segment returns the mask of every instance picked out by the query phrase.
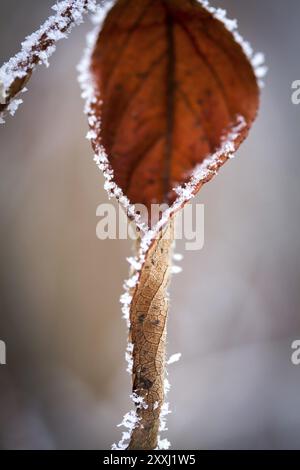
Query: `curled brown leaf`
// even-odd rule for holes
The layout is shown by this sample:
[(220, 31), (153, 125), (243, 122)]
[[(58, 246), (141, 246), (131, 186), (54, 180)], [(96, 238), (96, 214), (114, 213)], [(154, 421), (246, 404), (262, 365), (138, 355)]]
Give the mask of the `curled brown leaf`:
[[(245, 125), (234, 141), (235, 149), (246, 136), (257, 112), (259, 96), (257, 81), (253, 69), (240, 45), (222, 23), (195, 0), (118, 0), (108, 14), (95, 46), (91, 61), (91, 68), (95, 88), (101, 99), (95, 107), (97, 116), (101, 124), (100, 139), (114, 173), (114, 181), (133, 204), (144, 204), (149, 210), (152, 203), (173, 203), (177, 196), (174, 188), (189, 181), (194, 169), (220, 148), (223, 138), (235, 124), (238, 116), (244, 117)], [(219, 157), (218, 166), (222, 165), (228, 158)], [(200, 181), (196, 191), (204, 181)]]

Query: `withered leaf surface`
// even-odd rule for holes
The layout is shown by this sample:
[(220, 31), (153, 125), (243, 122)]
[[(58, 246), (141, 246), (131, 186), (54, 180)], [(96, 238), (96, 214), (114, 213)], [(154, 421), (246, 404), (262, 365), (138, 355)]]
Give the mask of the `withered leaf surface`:
[[(91, 62), (91, 68), (94, 85), (101, 100), (95, 106), (96, 115), (101, 124), (101, 132), (99, 137), (114, 171), (114, 180), (131, 202), (144, 204), (149, 208), (152, 203), (173, 203), (176, 198), (174, 187), (188, 182), (195, 167), (219, 149), (222, 138), (236, 122), (238, 116), (242, 116), (246, 124), (234, 142), (236, 148), (246, 136), (250, 126), (256, 115), (259, 97), (258, 85), (251, 64), (240, 46), (225, 26), (195, 0), (118, 0), (108, 14), (93, 51)], [(217, 166), (221, 166), (228, 158), (219, 158)], [(200, 181), (197, 190), (204, 181)]]

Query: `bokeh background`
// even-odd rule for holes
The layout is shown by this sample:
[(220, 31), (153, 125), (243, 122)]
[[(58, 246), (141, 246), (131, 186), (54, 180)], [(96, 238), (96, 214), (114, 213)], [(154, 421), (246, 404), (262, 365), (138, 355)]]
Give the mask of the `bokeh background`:
[[(119, 298), (128, 267), (125, 257), (130, 255), (132, 245), (127, 241), (99, 241), (96, 237), (96, 207), (107, 200), (102, 178), (93, 162), (89, 143), (85, 138), (87, 127), (75, 68), (81, 56), (90, 22), (74, 29), (69, 40), (60, 42), (49, 69), (41, 66), (31, 80), (21, 108), (0, 130), (0, 254), (0, 338), (7, 343), (7, 366), (0, 366), (0, 446), (4, 449), (106, 449), (120, 437), (121, 430), (116, 426), (131, 407), (129, 399), (130, 378), (125, 371), (126, 326), (121, 318)], [(291, 341), (300, 338), (300, 193), (299, 189), (300, 167), (300, 108), (291, 103), (291, 83), (300, 77), (299, 42), (300, 0), (215, 0), (213, 4), (227, 9), (230, 17), (238, 17), (240, 30), (256, 49), (265, 51), (269, 68), (259, 117), (249, 138), (238, 153), (238, 157), (222, 169), (219, 176), (203, 189), (195, 201), (205, 203), (205, 246), (201, 252), (184, 252), (183, 273), (175, 276), (172, 282), (168, 353), (182, 352), (182, 361), (169, 367), (171, 413), (167, 436), (175, 449), (300, 449), (300, 368), (291, 364)], [(49, 14), (53, 0), (0, 0), (0, 57), (2, 62), (18, 51), (21, 40), (36, 29)], [(180, 241), (176, 250), (183, 253), (184, 245)]]

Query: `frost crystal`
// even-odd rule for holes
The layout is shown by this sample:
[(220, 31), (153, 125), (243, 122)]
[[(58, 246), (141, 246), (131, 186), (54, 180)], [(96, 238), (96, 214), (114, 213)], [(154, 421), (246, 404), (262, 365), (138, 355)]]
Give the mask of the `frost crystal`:
[(126, 292), (121, 296), (120, 301), (121, 303), (127, 305), (125, 304), (130, 304), (132, 299), (132, 295), (131, 297), (128, 292)]
[(158, 437), (158, 446), (157, 448), (161, 450), (167, 450), (169, 449), (171, 445), (167, 438), (163, 439), (161, 439), (159, 435)]
[(132, 429), (138, 421), (138, 419), (135, 412), (132, 410), (124, 415), (123, 420), (119, 425), (116, 426), (120, 427), (123, 426), (129, 429)]
[(164, 383), (164, 391), (165, 395), (167, 395), (171, 388), (171, 386), (167, 378), (165, 378)]
[(94, 130), (90, 130), (90, 132), (89, 130), (86, 136), (87, 139), (90, 140), (94, 139), (98, 136), (97, 135)]
[(23, 100), (21, 99), (15, 99), (9, 105), (7, 109), (13, 117), (18, 108), (23, 102)]
[(173, 257), (174, 261), (178, 261), (178, 262), (183, 260), (183, 255), (179, 253), (173, 253)]
[(132, 355), (134, 347), (134, 345), (130, 342), (128, 342), (125, 354), (125, 358), (127, 363), (127, 367), (126, 371), (131, 375), (132, 373), (133, 363), (133, 359)]
[(130, 439), (132, 431), (135, 427), (139, 420), (137, 416), (136, 411), (132, 410), (124, 415), (123, 420), (118, 426), (119, 427), (123, 426), (129, 430), (122, 433), (122, 437), (118, 444), (113, 444), (112, 446), (112, 450), (125, 450), (127, 447), (127, 441)]
[(168, 404), (167, 402), (162, 405), (160, 417), (160, 424), (159, 431), (161, 432), (166, 431), (168, 430), (167, 426), (167, 422), (166, 419), (167, 415), (171, 413), (170, 409), (169, 408), (169, 402)]
[(179, 361), (182, 355), (181, 353), (177, 353), (170, 356), (170, 357), (168, 361), (167, 362), (168, 365), (175, 363)]
[(136, 270), (138, 271), (140, 270), (142, 266), (141, 267), (141, 263), (137, 258), (129, 257), (131, 258), (127, 258), (127, 260), (132, 267)]
[(122, 303), (122, 308), (123, 318), (126, 320), (128, 328), (130, 327), (130, 305), (132, 300), (132, 296), (129, 294), (128, 290), (124, 290), (126, 291), (121, 295), (120, 300), (121, 305)]
[[(139, 276), (139, 275), (140, 274), (136, 273), (126, 281), (125, 282), (125, 288), (134, 288), (137, 284)], [(138, 264), (141, 265), (141, 263)]]
[(171, 268), (172, 275), (173, 274), (178, 274), (182, 272), (182, 268), (179, 266), (173, 265)]
[(144, 397), (139, 396), (135, 393), (134, 393), (131, 395), (130, 396), (138, 409), (145, 408), (143, 409), (147, 409), (148, 407), (148, 406), (145, 402), (145, 401)]

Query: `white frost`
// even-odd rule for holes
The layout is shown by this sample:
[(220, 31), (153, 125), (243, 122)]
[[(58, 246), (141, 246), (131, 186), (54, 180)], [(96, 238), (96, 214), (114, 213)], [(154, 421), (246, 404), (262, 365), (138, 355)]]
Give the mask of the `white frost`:
[(13, 117), (18, 108), (23, 102), (23, 100), (21, 99), (15, 99), (9, 105), (7, 109)]
[(135, 412), (132, 410), (124, 415), (123, 420), (117, 427), (119, 427), (123, 426), (129, 429), (132, 429), (138, 421), (138, 419)]
[(135, 393), (134, 393), (130, 395), (130, 397), (135, 404), (138, 409), (142, 409), (140, 408), (147, 409), (148, 407), (148, 405), (145, 401), (144, 397), (140, 396)]
[(168, 430), (167, 425), (167, 421), (166, 419), (167, 415), (171, 413), (171, 411), (169, 408), (169, 404), (170, 403), (166, 402), (162, 405), (160, 416), (160, 424), (159, 431), (161, 432), (166, 431)]
[[(57, 13), (49, 17), (41, 27), (35, 32), (25, 38), (21, 45), (21, 51), (0, 67), (0, 103), (4, 104), (9, 94), (9, 90), (11, 86), (16, 79), (25, 77), (28, 73), (36, 67), (35, 60), (37, 58), (37, 64), (43, 63), (48, 66), (50, 57), (55, 51), (55, 43), (60, 40), (67, 37), (74, 25), (80, 24), (83, 20), (83, 14), (89, 11), (95, 12), (96, 6), (96, 0), (62, 0), (51, 8)], [(22, 101), (14, 98), (8, 107), (8, 111), (13, 115)], [(0, 114), (0, 122), (4, 123), (3, 113)], [(44, 45), (43, 50), (40, 49), (41, 37)], [(67, 12), (71, 15), (71, 19), (68, 17)], [(45, 43), (45, 38), (49, 40)]]
[(171, 355), (167, 362), (168, 365), (170, 365), (179, 361), (182, 355), (181, 353), (176, 353), (172, 355)]
[(171, 445), (168, 439), (164, 438), (165, 439), (161, 439), (159, 435), (158, 437), (158, 445), (157, 449), (162, 450), (167, 450), (169, 449)]
[(128, 429), (129, 430), (122, 433), (122, 437), (118, 444), (113, 444), (112, 446), (112, 450), (126, 450), (126, 449), (128, 445), (128, 440), (130, 439), (132, 431), (135, 427), (139, 420), (139, 418), (138, 418), (135, 410), (131, 410), (131, 411), (125, 414), (123, 418), (123, 420), (118, 426), (118, 427), (122, 427), (122, 426)]
[(137, 270), (138, 271), (140, 270), (142, 266), (141, 267), (141, 262), (135, 257), (129, 257), (131, 258), (127, 258), (128, 263), (133, 267), (133, 269)]
[(179, 253), (173, 253), (173, 257), (174, 261), (178, 261), (178, 262), (183, 260), (183, 255)]
[(137, 284), (139, 276), (139, 274), (137, 273), (132, 276), (126, 281), (125, 280), (124, 286), (125, 284), (125, 289), (129, 288), (130, 289), (134, 288)]
[(182, 272), (182, 268), (180, 266), (172, 265), (171, 270), (172, 274), (178, 274)]
[(125, 354), (125, 359), (127, 363), (127, 367), (126, 371), (131, 375), (132, 374), (133, 362), (133, 357), (132, 355), (134, 347), (133, 343), (129, 342), (128, 342)]

